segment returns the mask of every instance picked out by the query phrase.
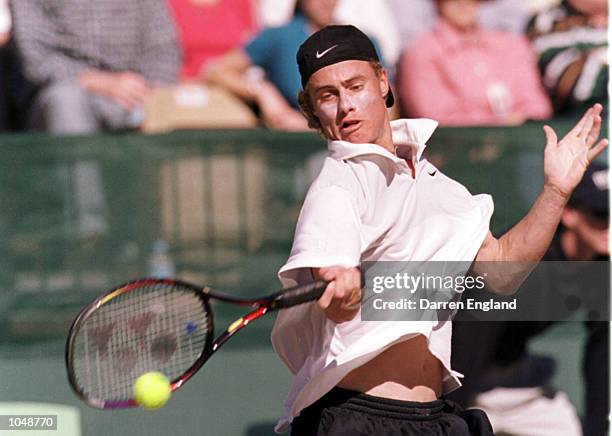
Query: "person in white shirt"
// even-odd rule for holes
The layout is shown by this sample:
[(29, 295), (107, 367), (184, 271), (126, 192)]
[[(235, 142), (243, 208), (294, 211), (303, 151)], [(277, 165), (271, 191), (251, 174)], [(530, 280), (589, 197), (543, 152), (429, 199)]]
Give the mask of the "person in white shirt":
[[(488, 195), (472, 196), (463, 186), (447, 177), (420, 155), (437, 124), (434, 120), (399, 120), (390, 122), (387, 110), (395, 100), (370, 39), (354, 26), (327, 26), (305, 41), (296, 55), (304, 89), (298, 99), (310, 126), (316, 128), (328, 139), (330, 152), (319, 175), (310, 188), (299, 218), (290, 258), (278, 273), (285, 286), (315, 279), (330, 281), (319, 302), (291, 308), (279, 314), (271, 337), (276, 352), (296, 376), (286, 404), (285, 414), (275, 429), (280, 432), (292, 427), (292, 435), (371, 435), (416, 434), (447, 435), (492, 434), (490, 423), (481, 411), (462, 411), (439, 397), (461, 384), (450, 366), (451, 322), (413, 322), (391, 321), (365, 322), (360, 319), (361, 283), (360, 264), (365, 261), (538, 261), (549, 245), (566, 202), (590, 162), (607, 146), (607, 140), (597, 141), (601, 124), (601, 105), (594, 105), (560, 142), (550, 126), (544, 126), (546, 141), (543, 188), (530, 211), (515, 227), (497, 240), (488, 229), (494, 203)], [(500, 293), (513, 293), (529, 272), (527, 267), (509, 274), (488, 274), (486, 287)], [(473, 273), (482, 276), (481, 264), (474, 262)]]

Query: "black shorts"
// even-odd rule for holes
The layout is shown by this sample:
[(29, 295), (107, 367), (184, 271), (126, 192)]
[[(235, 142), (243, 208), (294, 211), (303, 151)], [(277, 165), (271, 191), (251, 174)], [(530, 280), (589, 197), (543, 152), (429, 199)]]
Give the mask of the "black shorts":
[(301, 412), (292, 423), (291, 436), (392, 436), (397, 435), (408, 436), (412, 435), (443, 436), (489, 436), (494, 434), (488, 419), (483, 411), (474, 409), (464, 410), (457, 405), (447, 400), (438, 400), (424, 403), (398, 400), (376, 397), (362, 393), (338, 388), (334, 388), (327, 394)]

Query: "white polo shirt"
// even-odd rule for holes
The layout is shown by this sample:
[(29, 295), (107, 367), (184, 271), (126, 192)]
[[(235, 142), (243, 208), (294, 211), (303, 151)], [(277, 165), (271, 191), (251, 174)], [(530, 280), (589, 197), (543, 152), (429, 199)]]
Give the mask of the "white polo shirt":
[[(374, 144), (355, 144), (343, 141), (328, 141), (329, 154), (318, 177), (310, 187), (299, 217), (290, 258), (278, 273), (283, 285), (290, 286), (312, 280), (310, 268), (332, 266), (358, 267), (362, 261), (473, 261), (488, 231), (494, 203), (489, 195), (471, 195), (464, 186), (444, 175), (421, 155), (438, 122), (427, 119), (404, 119), (391, 122), (394, 143), (398, 148), (398, 155), (407, 156), (415, 163), (416, 173), (414, 179), (405, 160)], [(393, 344), (421, 334), (428, 338), (429, 349), (442, 363), (445, 369), (444, 384), (445, 393), (460, 386), (457, 373), (450, 366), (451, 342), (451, 323), (447, 321), (434, 322), (424, 321), (361, 321), (359, 314), (351, 321), (339, 324), (330, 321), (314, 302), (280, 311), (272, 332), (274, 350), (296, 376), (285, 406), (285, 413), (275, 429), (280, 432), (285, 431), (295, 416), (338, 384), (346, 374), (370, 360)]]

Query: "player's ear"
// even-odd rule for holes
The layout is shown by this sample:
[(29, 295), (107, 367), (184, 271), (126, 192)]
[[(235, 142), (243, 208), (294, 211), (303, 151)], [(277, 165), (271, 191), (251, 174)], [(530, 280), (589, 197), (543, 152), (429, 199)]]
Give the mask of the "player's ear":
[(387, 73), (385, 69), (381, 68), (378, 75), (379, 77), (379, 83), (381, 95), (382, 95), (385, 99), (389, 91), (390, 87), (388, 80), (388, 77)]
[(298, 101), (301, 113), (307, 119), (309, 127), (322, 131), (322, 128), (319, 120), (316, 115), (307, 89), (299, 92), (298, 95)]

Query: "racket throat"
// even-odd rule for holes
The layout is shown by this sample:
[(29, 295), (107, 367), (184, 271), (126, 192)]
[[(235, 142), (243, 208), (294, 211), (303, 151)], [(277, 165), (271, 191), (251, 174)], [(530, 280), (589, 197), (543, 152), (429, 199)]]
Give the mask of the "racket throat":
[(237, 332), (253, 321), (260, 317), (264, 315), (268, 312), (268, 306), (262, 306), (242, 317), (233, 322), (215, 341), (212, 346), (212, 352), (215, 352), (219, 348)]

